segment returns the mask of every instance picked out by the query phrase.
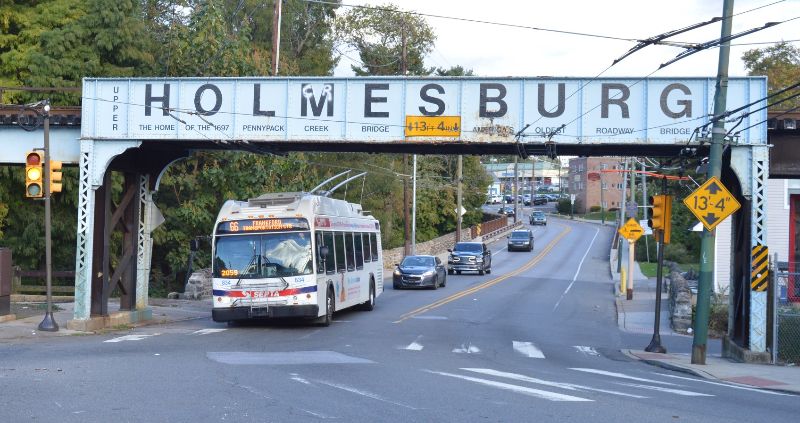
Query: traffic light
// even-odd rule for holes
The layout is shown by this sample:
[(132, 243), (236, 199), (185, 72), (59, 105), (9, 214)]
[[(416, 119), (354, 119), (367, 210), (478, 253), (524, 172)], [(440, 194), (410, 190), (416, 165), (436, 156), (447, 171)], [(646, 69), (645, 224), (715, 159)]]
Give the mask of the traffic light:
[(48, 168), (50, 175), (50, 193), (62, 192), (62, 185), (61, 181), (63, 176), (61, 171), (62, 167), (62, 162), (60, 161), (50, 160)]
[(664, 244), (668, 244), (670, 240), (671, 222), (671, 206), (672, 196), (668, 195), (657, 195), (649, 197), (649, 201), (652, 206), (651, 217), (648, 221), (649, 225), (652, 229), (660, 231), (663, 235), (663, 240)]
[(26, 197), (33, 198), (39, 198), (43, 197), (44, 191), (42, 160), (42, 153), (37, 151), (32, 151), (26, 154), (26, 168), (25, 172), (26, 184)]

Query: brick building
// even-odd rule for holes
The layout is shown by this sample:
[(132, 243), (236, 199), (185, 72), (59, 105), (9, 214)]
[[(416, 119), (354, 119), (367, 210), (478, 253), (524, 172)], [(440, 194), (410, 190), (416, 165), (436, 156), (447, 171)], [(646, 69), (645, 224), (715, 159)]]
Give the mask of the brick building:
[(576, 213), (587, 213), (592, 206), (598, 206), (610, 211), (622, 207), (622, 195), (623, 173), (605, 173), (600, 170), (613, 169), (621, 169), (622, 159), (617, 157), (581, 157), (569, 159), (569, 172), (567, 180), (570, 194), (576, 194)]

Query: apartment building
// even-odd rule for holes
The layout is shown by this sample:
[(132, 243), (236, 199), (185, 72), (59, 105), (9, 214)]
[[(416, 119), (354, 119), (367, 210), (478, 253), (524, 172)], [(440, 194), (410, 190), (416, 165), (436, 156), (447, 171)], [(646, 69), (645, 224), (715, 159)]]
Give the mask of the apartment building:
[(622, 159), (617, 157), (578, 157), (569, 160), (569, 173), (566, 180), (570, 194), (576, 194), (576, 213), (587, 213), (594, 205), (608, 210), (620, 209), (622, 205), (623, 172), (607, 172), (611, 170), (621, 170)]

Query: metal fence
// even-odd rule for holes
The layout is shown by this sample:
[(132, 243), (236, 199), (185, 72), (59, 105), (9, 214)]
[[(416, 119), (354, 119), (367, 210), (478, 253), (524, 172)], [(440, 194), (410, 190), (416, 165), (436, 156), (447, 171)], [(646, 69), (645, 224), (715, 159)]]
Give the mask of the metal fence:
[(774, 344), (773, 359), (775, 363), (788, 364), (800, 364), (800, 262), (776, 262), (774, 273), (775, 277), (774, 304), (774, 325), (773, 330)]

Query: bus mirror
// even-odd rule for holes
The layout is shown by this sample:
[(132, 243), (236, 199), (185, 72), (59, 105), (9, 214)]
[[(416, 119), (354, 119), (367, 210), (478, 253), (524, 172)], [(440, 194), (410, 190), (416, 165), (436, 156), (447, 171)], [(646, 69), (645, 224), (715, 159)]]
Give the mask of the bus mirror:
[(329, 253), (329, 247), (324, 245), (319, 247), (319, 253), (321, 258), (326, 258)]
[(199, 250), (199, 240), (195, 239), (191, 240), (189, 242), (190, 251), (195, 252)]

